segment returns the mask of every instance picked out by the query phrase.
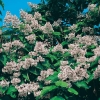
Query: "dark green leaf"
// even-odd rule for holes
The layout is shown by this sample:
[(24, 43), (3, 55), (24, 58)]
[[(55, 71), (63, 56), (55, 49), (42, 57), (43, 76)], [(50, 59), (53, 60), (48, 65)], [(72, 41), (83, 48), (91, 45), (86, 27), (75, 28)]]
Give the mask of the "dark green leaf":
[(23, 73), (22, 75), (24, 79), (25, 77), (25, 80), (30, 81), (28, 73)]
[(4, 55), (0, 57), (0, 61), (2, 62), (5, 67), (7, 60), (7, 59), (6, 55)]
[(60, 35), (62, 33), (58, 32), (53, 32), (53, 35)]
[(51, 100), (66, 100), (62, 97), (60, 96), (56, 96), (50, 99)]

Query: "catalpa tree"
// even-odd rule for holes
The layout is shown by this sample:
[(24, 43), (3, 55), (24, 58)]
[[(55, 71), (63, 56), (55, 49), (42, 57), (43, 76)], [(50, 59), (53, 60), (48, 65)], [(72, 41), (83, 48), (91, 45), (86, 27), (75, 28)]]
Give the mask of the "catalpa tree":
[[(63, 1), (57, 0), (50, 0), (46, 1), (42, 0), (42, 2), (38, 5), (28, 2), (28, 4), (31, 8), (31, 11), (27, 12), (21, 9), (20, 12), (20, 19), (15, 15), (13, 15), (8, 11), (4, 19), (4, 24), (0, 33), (0, 43), (1, 41), (0, 48), (0, 99), (3, 100), (99, 100), (100, 98), (100, 62), (99, 29), (99, 1), (89, 0), (61, 0)], [(87, 8), (89, 12), (83, 13), (84, 8)]]

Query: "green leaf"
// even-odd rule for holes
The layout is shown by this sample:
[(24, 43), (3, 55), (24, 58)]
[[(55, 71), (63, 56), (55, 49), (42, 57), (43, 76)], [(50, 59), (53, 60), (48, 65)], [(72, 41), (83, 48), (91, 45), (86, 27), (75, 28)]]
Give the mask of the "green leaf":
[(56, 84), (54, 85), (67, 88), (68, 86), (68, 84), (66, 82), (62, 81), (58, 81), (54, 83)]
[(59, 61), (53, 65), (56, 66), (54, 67), (60, 66), (60, 61)]
[(2, 62), (5, 67), (7, 60), (7, 59), (6, 55), (4, 55), (0, 57), (0, 61)]
[(36, 67), (38, 69), (43, 70), (43, 65), (40, 63), (38, 63)]
[(47, 20), (44, 18), (42, 18), (42, 21), (46, 22)]
[(69, 57), (71, 54), (69, 52), (65, 52), (63, 55), (63, 57)]
[(4, 11), (4, 4), (2, 0), (0, 0), (0, 4), (2, 7)]
[(68, 42), (67, 41), (63, 41), (61, 44), (63, 45), (61, 46), (64, 46), (68, 44)]
[(53, 32), (53, 35), (60, 35), (62, 33), (58, 32)]
[(87, 57), (90, 57), (94, 56), (94, 53), (92, 52), (88, 52), (84, 55)]
[(73, 88), (68, 88), (68, 92), (69, 92), (73, 94), (78, 95), (78, 92)]
[(23, 75), (22, 73), (23, 78), (24, 78), (28, 81), (30, 81), (28, 73), (24, 73)]
[(48, 60), (45, 60), (45, 62), (42, 62), (42, 65), (47, 68), (50, 68), (50, 64)]
[(81, 82), (77, 82), (75, 83), (77, 87), (87, 89), (89, 89), (88, 85), (83, 81), (79, 81)]
[(11, 96), (12, 98), (16, 98), (16, 94), (15, 94), (17, 91), (17, 89), (13, 86), (12, 85), (8, 88), (7, 93), (7, 94)]
[(89, 65), (92, 67), (96, 67), (96, 66), (98, 63), (99, 57), (98, 57)]
[(54, 60), (57, 60), (57, 57), (51, 54), (47, 54), (47, 57), (51, 59), (52, 63)]
[(89, 76), (89, 77), (86, 81), (86, 83), (88, 83), (93, 80), (94, 76), (93, 74)]
[(27, 56), (24, 56), (20, 59), (22, 60), (26, 60), (24, 59), (29, 58), (29, 55), (25, 55)]
[(5, 92), (7, 89), (7, 87), (1, 87), (0, 85), (0, 92), (5, 93)]
[(44, 39), (44, 35), (39, 35), (39, 36), (43, 41)]
[(4, 77), (0, 77), (0, 81), (6, 79)]
[(66, 29), (62, 32), (67, 33), (70, 31)]
[(50, 99), (51, 100), (66, 100), (62, 97), (60, 96), (56, 96)]
[(90, 45), (92, 46), (88, 46), (88, 49), (95, 49), (97, 47), (94, 45)]
[(50, 85), (52, 86), (48, 86), (44, 87), (42, 91), (41, 92), (41, 96), (42, 96), (53, 90), (57, 88), (55, 85)]
[(39, 74), (35, 68), (31, 69), (30, 68), (29, 72), (35, 75), (39, 75)]
[(49, 77), (46, 78), (46, 80), (51, 80), (51, 82), (54, 82), (58, 80), (58, 72), (54, 72), (54, 74), (49, 76)]

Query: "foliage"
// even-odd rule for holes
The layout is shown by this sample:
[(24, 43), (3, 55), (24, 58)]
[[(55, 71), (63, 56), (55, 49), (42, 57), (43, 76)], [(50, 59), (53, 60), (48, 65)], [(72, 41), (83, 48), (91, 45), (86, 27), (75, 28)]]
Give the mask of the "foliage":
[[(100, 18), (99, 9), (99, 0), (45, 0), (40, 0), (42, 1), (40, 4), (36, 5), (29, 2), (28, 4), (33, 9), (29, 12), (26, 12), (20, 9), (20, 15), (21, 15), (20, 19), (8, 12), (7, 13), (4, 20), (5, 24), (3, 28), (5, 31), (0, 32), (0, 43), (1, 41), (0, 50), (0, 99), (5, 100), (18, 100), (16, 99), (35, 100), (99, 100), (100, 98), (100, 54), (99, 37), (97, 32), (99, 32), (99, 28), (95, 29), (93, 25), (98, 25), (100, 22), (99, 16)], [(86, 14), (82, 14), (82, 11), (83, 11), (87, 6), (89, 10)], [(95, 4), (89, 4), (93, 2)], [(67, 26), (69, 22), (70, 26)]]

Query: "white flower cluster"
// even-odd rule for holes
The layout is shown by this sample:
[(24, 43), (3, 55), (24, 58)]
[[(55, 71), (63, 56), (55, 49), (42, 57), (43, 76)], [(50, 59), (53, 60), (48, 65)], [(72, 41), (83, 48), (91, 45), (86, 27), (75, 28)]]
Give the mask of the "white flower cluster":
[(24, 30), (21, 31), (24, 32), (25, 35), (29, 35), (30, 32), (31, 34), (32, 30), (32, 29), (30, 25), (29, 24), (25, 24), (25, 26)]
[(12, 78), (11, 81), (12, 85), (16, 86), (17, 84), (21, 82), (20, 78)]
[[(25, 24), (25, 27), (24, 30), (22, 30), (23, 32), (28, 33), (28, 32), (31, 33), (33, 29), (39, 29), (40, 27), (39, 23), (38, 22), (36, 19), (39, 19), (40, 20), (41, 19), (41, 14), (37, 12), (35, 13), (34, 17), (31, 14), (29, 14), (27, 12), (24, 11), (22, 9), (20, 10), (20, 14), (22, 19), (23, 19), (26, 24)], [(36, 17), (34, 18), (34, 17)], [(37, 18), (35, 19), (35, 18)]]
[(36, 38), (35, 34), (30, 34), (32, 35), (29, 35), (25, 37), (27, 40), (27, 42), (28, 40), (31, 45), (36, 39)]
[(12, 15), (8, 10), (6, 13), (6, 15), (4, 19), (4, 26), (9, 26), (10, 25), (14, 28), (19, 28), (19, 26), (21, 23), (19, 19), (18, 19), (16, 15)]
[(51, 22), (46, 22), (46, 24), (45, 25), (40, 27), (40, 30), (44, 31), (42, 32), (46, 34), (51, 34), (53, 31), (54, 33), (54, 31), (51, 24), (49, 23)]
[(0, 81), (0, 87), (9, 87), (9, 83), (11, 83), (5, 80), (1, 80), (3, 81)]
[(21, 8), (20, 13), (20, 15), (23, 20), (27, 23), (30, 23), (32, 21), (33, 17), (31, 14), (29, 14), (23, 10)]
[(10, 42), (6, 43), (2, 43), (2, 48), (3, 48), (5, 52), (9, 52), (12, 47), (12, 43)]
[(36, 60), (39, 62), (44, 62), (45, 60), (42, 56), (38, 56)]
[(89, 10), (92, 11), (93, 11), (96, 6), (96, 4), (89, 4), (88, 7)]
[(39, 6), (36, 4), (30, 3), (32, 2), (28, 2), (28, 5), (33, 9), (37, 9)]
[(47, 16), (51, 16), (51, 12), (50, 11), (46, 11), (45, 15)]
[(100, 56), (100, 46), (98, 47), (97, 47), (93, 50), (94, 52), (95, 56)]
[(8, 62), (5, 64), (7, 65), (2, 68), (2, 72), (4, 73), (13, 74), (11, 73), (16, 72), (20, 71), (22, 65), (19, 63), (17, 63), (13, 61), (9, 62)]
[(94, 79), (96, 79), (100, 77), (100, 62), (98, 66), (96, 69), (93, 74), (94, 74)]
[(20, 43), (20, 40), (15, 40), (12, 42), (12, 46), (18, 47), (21, 48), (22, 47), (23, 49), (24, 45), (21, 41)]
[(57, 44), (56, 47), (55, 45), (52, 51), (52, 52), (56, 52), (59, 51), (63, 53), (67, 51), (67, 49), (63, 49), (62, 45), (61, 44)]
[(45, 55), (48, 54), (49, 50), (45, 47), (46, 45), (42, 42), (36, 42), (36, 44), (34, 48), (34, 50), (36, 53), (40, 53)]
[(78, 44), (70, 44), (68, 45), (69, 49), (68, 51), (70, 52), (72, 56), (76, 58), (77, 57), (81, 56), (85, 56), (86, 53), (86, 49), (81, 49)]
[(74, 31), (76, 30), (77, 26), (76, 24), (71, 25), (73, 26), (68, 27), (69, 30)]
[(34, 18), (37, 20), (41, 20), (42, 18), (41, 14), (39, 12), (35, 12), (34, 14)]
[(41, 71), (40, 76), (38, 76), (37, 80), (40, 81), (45, 81), (43, 82), (47, 85), (48, 83), (49, 85), (51, 81), (47, 81), (45, 80), (48, 76), (53, 75), (54, 71), (51, 69), (47, 69), (49, 70), (45, 70)]
[(18, 40), (14, 40), (13, 42), (3, 43), (2, 45), (2, 49), (3, 47), (4, 51), (8, 52), (14, 47), (21, 48), (22, 47), (23, 49), (24, 45), (24, 44)]
[(83, 27), (82, 30), (82, 32), (87, 33), (85, 32), (90, 32), (88, 33), (93, 34), (93, 29), (90, 27)]
[(68, 36), (64, 37), (66, 38), (70, 39), (69, 40), (74, 38), (75, 37), (75, 33), (69, 33)]
[[(77, 43), (80, 44), (84, 44), (85, 47), (93, 45), (97, 46), (97, 42), (95, 41), (93, 37), (86, 35), (82, 37), (79, 37)], [(77, 37), (77, 36), (76, 35), (76, 37)]]
[(62, 20), (60, 19), (56, 20), (58, 21), (53, 21), (55, 22), (51, 25), (54, 27), (54, 26), (58, 27), (61, 23)]
[(20, 76), (22, 74), (19, 72), (14, 72), (13, 75), (14, 78), (16, 78)]
[(69, 62), (65, 61), (67, 62), (63, 61), (65, 62), (61, 62), (60, 70), (61, 70), (59, 74), (58, 73), (58, 78), (69, 83), (70, 85), (70, 82), (74, 82), (82, 80), (85, 78), (87, 79), (89, 77), (87, 73), (87, 70), (82, 68), (78, 66), (79, 67), (75, 67), (75, 69), (72, 69), (67, 63)]
[(21, 97), (25, 97), (29, 95), (30, 93), (34, 93), (35, 98), (36, 97), (40, 95), (41, 91), (39, 89), (40, 87), (38, 83), (32, 82), (33, 83), (21, 84), (20, 86), (16, 86), (14, 87), (18, 90), (20, 98)]
[(25, 58), (25, 61), (21, 61), (19, 62), (21, 66), (22, 64), (22, 68), (25, 69), (29, 69), (29, 67), (36, 66), (37, 66), (38, 61), (31, 58)]
[(38, 56), (37, 52), (32, 51), (30, 52), (29, 53), (29, 54), (31, 57)]

